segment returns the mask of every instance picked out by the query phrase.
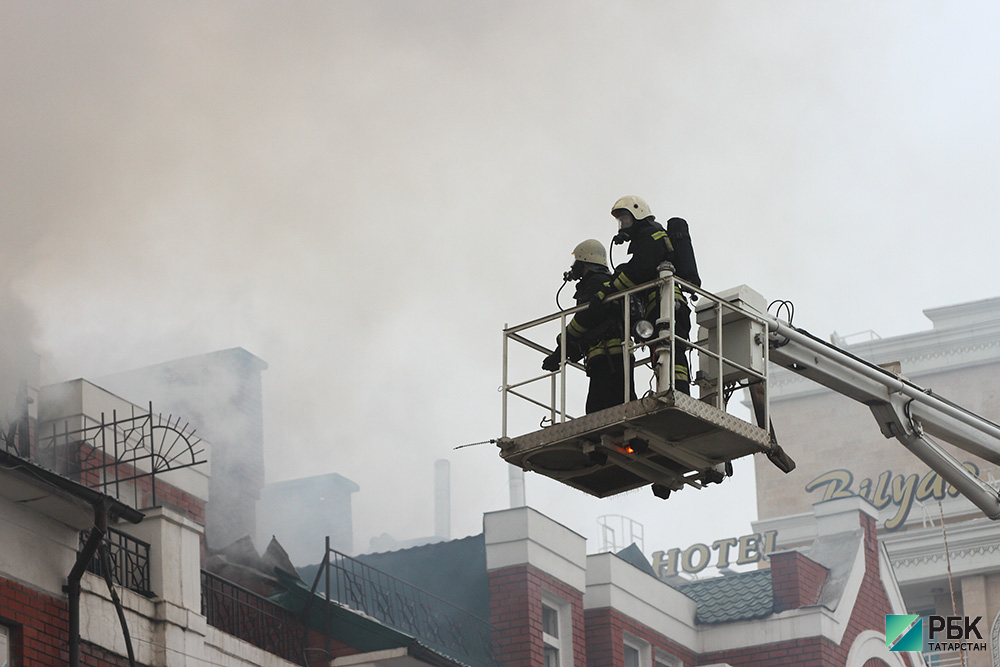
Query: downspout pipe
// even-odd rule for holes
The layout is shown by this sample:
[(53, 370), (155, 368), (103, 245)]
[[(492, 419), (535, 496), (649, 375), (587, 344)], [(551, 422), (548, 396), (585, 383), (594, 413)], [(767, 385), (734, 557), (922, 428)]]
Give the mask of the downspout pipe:
[(81, 581), (88, 565), (104, 539), (107, 532), (108, 520), (108, 510), (107, 501), (103, 498), (93, 503), (94, 513), (94, 525), (83, 548), (79, 553), (76, 561), (68, 576), (67, 589), (69, 601), (69, 667), (80, 667), (80, 613)]

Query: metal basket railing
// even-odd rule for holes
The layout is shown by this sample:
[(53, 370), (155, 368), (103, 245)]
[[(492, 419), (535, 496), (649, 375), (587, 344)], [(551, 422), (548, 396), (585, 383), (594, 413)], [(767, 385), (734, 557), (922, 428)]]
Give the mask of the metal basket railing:
[[(660, 290), (660, 315), (655, 324), (657, 335), (648, 340), (639, 340), (632, 336), (625, 335), (622, 360), (625, 379), (624, 400), (629, 401), (633, 378), (637, 370), (648, 364), (655, 372), (657, 360), (667, 369), (673, 369), (678, 348), (673, 317), (678, 299), (703, 302), (697, 307), (702, 319), (710, 308), (715, 324), (712, 338), (700, 339), (694, 336), (683, 340), (688, 352), (693, 386), (700, 387), (699, 398), (726, 412), (728, 399), (736, 388), (757, 383), (767, 386), (768, 345), (765, 337), (759, 341), (763, 362), (760, 368), (751, 368), (729, 352), (732, 343), (724, 340), (724, 320), (734, 315), (752, 321), (766, 334), (767, 322), (760, 314), (738, 306), (664, 271), (660, 278), (609, 296), (606, 302), (627, 302), (654, 289)], [(569, 373), (586, 372), (585, 365), (568, 359), (563, 345), (560, 369), (512, 380), (510, 358), (513, 343), (545, 355), (551, 354), (553, 350), (531, 338), (532, 332), (558, 321), (560, 340), (566, 340), (567, 325), (574, 315), (590, 307), (584, 304), (503, 329), (502, 436), (508, 437), (509, 401), (513, 397), (546, 411), (549, 423), (561, 423), (574, 418), (567, 410), (567, 379)], [(672, 370), (660, 370), (656, 375), (656, 392), (676, 388)], [(545, 381), (549, 381), (548, 402), (528, 395), (526, 388)], [(632, 332), (632, 308), (622, 307), (623, 331)], [(769, 408), (765, 392), (761, 423), (767, 423)], [(665, 348), (668, 353), (666, 360), (655, 359), (653, 350)], [(744, 383), (726, 383), (723, 378), (734, 374), (741, 376)], [(708, 370), (709, 363), (714, 367), (712, 373), (698, 372)]]

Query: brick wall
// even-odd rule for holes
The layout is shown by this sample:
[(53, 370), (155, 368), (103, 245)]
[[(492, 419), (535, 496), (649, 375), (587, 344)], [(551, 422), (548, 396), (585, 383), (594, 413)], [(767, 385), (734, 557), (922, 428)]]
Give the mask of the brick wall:
[[(880, 574), (879, 561), (879, 548), (877, 538), (877, 524), (873, 517), (863, 514), (862, 523), (865, 533), (864, 542), (866, 575), (840, 648), (844, 659), (854, 640), (860, 632), (870, 629), (881, 633), (885, 633), (885, 615), (892, 611)], [(909, 656), (905, 659), (909, 663)]]
[(591, 609), (585, 612), (587, 662), (588, 667), (624, 667), (624, 643), (626, 633), (651, 645), (653, 660), (659, 655), (662, 659), (665, 654), (681, 660), (684, 667), (689, 667), (697, 664), (696, 655), (689, 650), (675, 643), (665, 636), (611, 608)]
[(829, 573), (826, 568), (797, 551), (774, 553), (770, 557), (774, 612), (779, 613), (786, 610), (814, 604), (818, 601), (819, 595)]
[[(83, 485), (114, 496), (115, 490), (113, 483), (103, 484), (100, 474), (101, 466), (107, 465), (106, 473), (109, 477), (116, 472), (118, 477), (123, 479), (131, 477), (137, 473), (137, 469), (133, 466), (126, 464), (113, 465), (113, 457), (105, 455), (98, 449), (84, 445), (79, 448), (78, 456), (80, 460), (73, 462), (78, 466), (82, 465), (85, 469), (81, 472), (67, 476)], [(200, 525), (205, 526), (206, 517), (206, 501), (201, 499), (157, 478), (155, 482), (155, 506), (168, 506), (183, 514)], [(153, 477), (145, 476), (125, 483), (135, 486), (135, 492), (125, 491), (120, 501), (138, 509), (153, 506)], [(139, 497), (128, 497), (135, 495)]]
[(12, 581), (0, 577), (0, 622), (12, 629), (12, 653), (22, 661), (13, 663), (18, 665), (63, 666), (69, 662), (68, 641), (69, 637), (68, 606), (65, 601), (56, 599)]
[(501, 659), (506, 667), (537, 667), (543, 664), (542, 609), (543, 591), (568, 603), (572, 628), (573, 664), (580, 667), (588, 666), (582, 595), (580, 591), (552, 577), (529, 565), (520, 565), (489, 572), (489, 590), (491, 619), (498, 642)]
[[(64, 600), (50, 596), (13, 581), (0, 577), (0, 623), (11, 628), (13, 664), (19, 667), (65, 667), (69, 661), (69, 604)], [(128, 667), (128, 659), (109, 652), (95, 645), (81, 641), (81, 665), (88, 667)]]

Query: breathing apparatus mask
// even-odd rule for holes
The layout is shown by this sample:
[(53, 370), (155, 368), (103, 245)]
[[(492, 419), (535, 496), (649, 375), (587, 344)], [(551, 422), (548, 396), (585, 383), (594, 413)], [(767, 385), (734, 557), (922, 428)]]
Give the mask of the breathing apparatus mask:
[(587, 264), (578, 260), (572, 264), (569, 271), (564, 272), (563, 277), (564, 282), (580, 280), (584, 275)]
[(615, 217), (619, 222), (619, 230), (612, 240), (612, 244), (617, 245), (622, 244), (631, 239), (631, 233), (635, 220), (631, 213), (625, 210), (620, 210)]
[(603, 274), (610, 274), (608, 267), (602, 264), (578, 260), (574, 262), (569, 271), (564, 272), (563, 277), (564, 282), (580, 280), (586, 275), (588, 271), (592, 273)]

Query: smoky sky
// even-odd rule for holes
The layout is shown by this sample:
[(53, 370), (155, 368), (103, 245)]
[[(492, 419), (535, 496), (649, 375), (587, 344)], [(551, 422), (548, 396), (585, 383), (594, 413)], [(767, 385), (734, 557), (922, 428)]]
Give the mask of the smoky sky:
[[(625, 193), (644, 196), (660, 220), (677, 214), (689, 220), (705, 287), (714, 291), (746, 283), (770, 299), (793, 300), (797, 324), (821, 336), (873, 330), (885, 336), (925, 329), (922, 309), (998, 295), (999, 53), (994, 41), (1000, 10), (994, 3), (882, 2), (426, 2), (4, 3), (0, 10), (0, 213), (3, 229), (0, 276), (18, 330), (43, 357), (43, 382), (106, 374), (239, 345), (265, 360), (265, 445), (269, 482), (334, 471), (360, 484), (355, 500), (356, 549), (384, 531), (402, 539), (432, 534), (433, 460), (452, 460), (453, 535), (478, 532), (482, 513), (507, 506), (506, 469), (491, 446), (452, 448), (500, 435), (501, 328), (550, 312), (573, 246), (587, 237), (607, 242), (615, 231), (609, 205)], [(748, 532), (753, 513), (752, 468), (744, 463), (726, 485), (660, 502), (642, 493), (600, 502), (529, 475), (528, 502), (593, 540), (599, 514), (627, 514), (645, 523), (647, 551)]]

